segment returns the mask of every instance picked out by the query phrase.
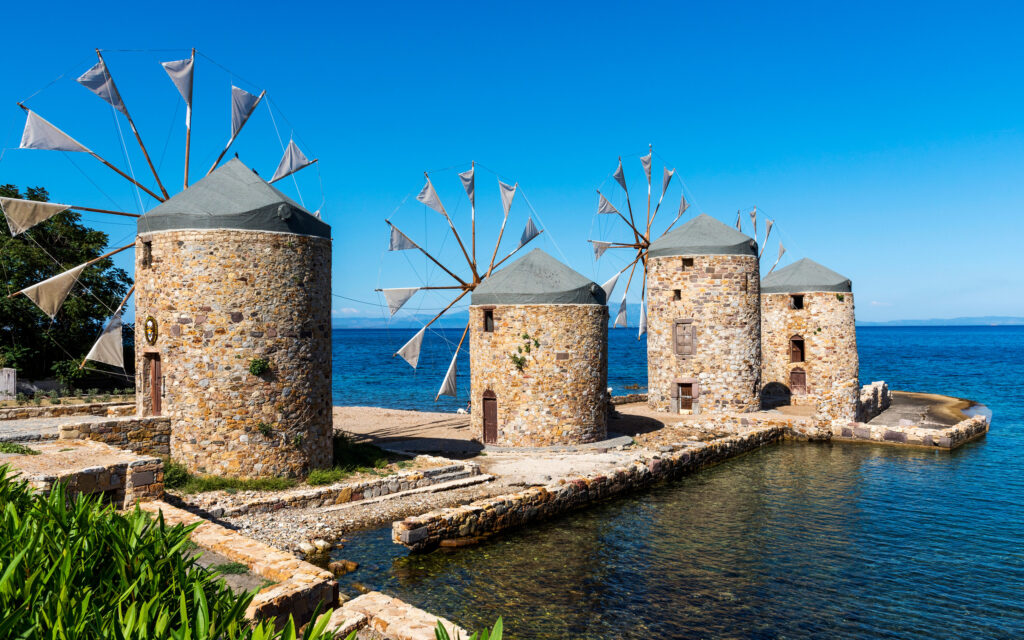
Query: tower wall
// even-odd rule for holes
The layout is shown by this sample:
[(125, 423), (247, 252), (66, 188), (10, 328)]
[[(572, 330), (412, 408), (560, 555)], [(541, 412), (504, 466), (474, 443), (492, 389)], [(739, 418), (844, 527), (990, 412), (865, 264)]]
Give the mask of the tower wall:
[[(535, 305), (470, 306), (471, 420), (473, 432), (482, 437), (484, 433), (484, 392), (495, 394), (497, 407), (497, 446), (533, 447), (594, 442), (606, 438), (607, 386), (607, 342), (608, 308), (602, 304), (539, 304)], [(493, 332), (484, 332), (484, 312), (487, 308), (493, 311)], [(521, 371), (513, 361), (512, 355), (526, 359)], [(530, 336), (530, 351), (526, 354), (524, 333)]]
[[(755, 410), (759, 405), (761, 331), (760, 327), (759, 266), (757, 258), (751, 255), (691, 255), (652, 257), (647, 261), (648, 355), (648, 402), (653, 409), (670, 411), (679, 409), (680, 385), (691, 385), (694, 413), (737, 412)], [(677, 348), (676, 324), (680, 321), (680, 331), (692, 331), (691, 348)], [(684, 260), (693, 260), (692, 266), (684, 266)]]
[[(834, 420), (855, 420), (859, 391), (859, 365), (856, 340), (854, 302), (853, 293), (821, 292), (803, 292), (803, 309), (791, 309), (791, 293), (762, 294), (762, 382), (766, 404), (789, 400), (793, 405), (813, 405), (819, 416)], [(796, 393), (790, 388), (791, 372), (798, 367), (806, 373), (806, 393)], [(792, 362), (790, 339), (797, 336), (804, 340), (804, 362)]]
[[(141, 415), (153, 414), (152, 375), (157, 355), (162, 376), (161, 414), (172, 418), (171, 455), (195, 472), (240, 477), (269, 476), (303, 476), (310, 468), (330, 466), (332, 458), (330, 283), (331, 242), (327, 238), (272, 232), (225, 230), (178, 230), (139, 235), (136, 246), (136, 333), (137, 409)], [(248, 371), (253, 358), (269, 361), (269, 372), (257, 376)], [(153, 345), (146, 340), (146, 318), (156, 319), (159, 333)]]

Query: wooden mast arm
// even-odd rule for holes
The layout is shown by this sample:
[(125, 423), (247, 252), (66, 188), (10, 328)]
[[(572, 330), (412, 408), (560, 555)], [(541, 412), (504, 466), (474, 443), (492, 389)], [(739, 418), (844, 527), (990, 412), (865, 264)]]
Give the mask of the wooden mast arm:
[(106, 73), (106, 77), (110, 82), (114, 93), (121, 97), (121, 104), (131, 129), (151, 170), (164, 199), (168, 199), (170, 197), (160, 179), (156, 169), (141, 138), (141, 136), (130, 114), (124, 101), (116, 87), (114, 80), (107, 66), (100, 50), (96, 48), (96, 54)]
[(226, 146), (206, 175), (208, 175), (214, 171), (230, 148), (237, 136), (248, 121), (266, 94), (264, 89), (258, 97), (252, 108), (244, 120), (239, 127), (238, 131), (234, 132), (230, 138)]
[[(399, 230), (399, 231), (413, 246), (419, 250), (428, 258), (462, 285), (466, 287), (470, 285), (457, 276), (437, 260), (428, 252)], [(393, 229), (399, 229), (389, 221), (386, 221)]]
[[(414, 287), (418, 290), (443, 290), (462, 289), (466, 288), (462, 285), (451, 285), (447, 286), (430, 286)], [(377, 288), (373, 291), (380, 292), (386, 290), (381, 288)]]
[(471, 201), (471, 221), (472, 227), (471, 231), (472, 251), (472, 259), (473, 271), (476, 276), (476, 279), (479, 279), (476, 269), (476, 235), (475, 212), (475, 161), (471, 161), (471, 169), (473, 177), (473, 181), (474, 195)]
[(485, 278), (490, 276), (494, 268), (494, 263), (503, 235), (507, 223), (508, 215), (506, 214), (502, 224), (496, 244), (490, 261), (488, 270), (485, 276)]
[[(111, 251), (98, 257), (88, 261), (80, 266), (86, 267), (96, 263), (97, 262), (104, 259), (121, 252), (134, 247), (134, 243), (122, 247)], [(7, 296), (7, 300), (23, 293), (24, 290), (20, 290)]]
[(431, 324), (437, 320), (447, 311), (459, 301), (459, 300), (472, 290), (470, 289), (466, 289), (454, 299), (443, 309), (428, 322), (424, 325), (423, 329), (428, 328)]
[(86, 207), (72, 205), (70, 208), (76, 210), (90, 212), (109, 214), (121, 216), (138, 218), (142, 216), (135, 214), (110, 210), (101, 209)]
[[(185, 156), (184, 179), (184, 189), (187, 189), (189, 185), (190, 148), (191, 134), (191, 103), (186, 104), (186, 143)], [(193, 81), (194, 86), (194, 65), (196, 48), (192, 48), (191, 53)]]
[[(470, 322), (468, 321), (463, 333), (458, 344), (452, 359), (458, 358), (457, 357), (468, 332), (470, 326)], [(435, 402), (438, 400), (441, 394), (439, 389), (439, 391), (435, 397)]]
[[(501, 260), (494, 264), (494, 268), (498, 268), (503, 263), (509, 259), (530, 242), (528, 242), (518, 247), (506, 256)], [(535, 238), (545, 231), (542, 229), (538, 231), (538, 235), (533, 237)], [(531, 237), (531, 242), (533, 239)]]
[[(441, 205), (442, 212), (450, 228), (451, 229), (458, 244), (463, 253), (466, 260), (472, 271), (475, 280), (479, 279), (474, 261), (470, 257), (458, 232), (454, 224), (442, 203), (441, 204), (439, 198), (438, 201)], [(424, 175), (429, 183), (429, 177), (426, 171)]]

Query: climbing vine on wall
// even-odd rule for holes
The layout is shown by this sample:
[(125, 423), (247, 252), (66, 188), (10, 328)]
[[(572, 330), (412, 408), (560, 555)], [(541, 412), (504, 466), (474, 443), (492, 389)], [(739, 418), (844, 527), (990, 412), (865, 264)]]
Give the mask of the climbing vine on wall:
[(510, 358), (517, 370), (523, 371), (527, 362), (527, 357), (534, 348), (539, 348), (540, 342), (525, 332), (521, 336), (523, 340), (523, 344), (517, 347), (517, 353), (511, 354)]

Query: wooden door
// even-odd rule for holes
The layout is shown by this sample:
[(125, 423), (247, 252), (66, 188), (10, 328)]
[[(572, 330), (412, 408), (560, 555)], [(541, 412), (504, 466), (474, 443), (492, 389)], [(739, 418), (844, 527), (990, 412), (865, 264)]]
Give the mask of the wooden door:
[(497, 403), (495, 394), (490, 391), (486, 391), (483, 396), (483, 435), (485, 444), (496, 444), (497, 440), (497, 424), (498, 420), (497, 413)]
[(790, 373), (790, 391), (795, 394), (799, 393), (800, 394), (806, 393), (806, 372), (800, 368), (795, 368)]
[(149, 356), (151, 361), (149, 385), (150, 389), (151, 415), (156, 416), (160, 416), (162, 411), (161, 400), (162, 392), (161, 383), (162, 379), (161, 360), (159, 354), (154, 354)]
[(693, 407), (693, 383), (679, 383), (678, 388), (679, 408), (680, 412), (685, 411), (692, 411)]

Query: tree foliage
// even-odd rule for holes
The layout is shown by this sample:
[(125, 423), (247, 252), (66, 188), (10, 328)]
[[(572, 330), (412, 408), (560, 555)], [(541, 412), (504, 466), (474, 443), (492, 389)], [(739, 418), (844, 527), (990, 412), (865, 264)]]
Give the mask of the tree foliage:
[[(7, 299), (8, 295), (106, 253), (109, 239), (106, 233), (82, 225), (80, 214), (66, 210), (14, 238), (9, 235), (5, 217), (0, 232), (0, 279), (4, 284), (0, 299), (0, 365), (19, 369), (21, 376), (32, 379), (50, 376), (53, 364), (66, 360), (81, 360), (98, 337), (104, 324), (126, 293), (132, 281), (126, 270), (115, 267), (112, 258), (104, 259), (84, 270), (53, 322), (23, 295)], [(0, 196), (48, 202), (48, 192), (42, 187), (28, 187), (23, 194), (14, 184), (0, 185)], [(130, 344), (134, 332), (125, 331)]]

